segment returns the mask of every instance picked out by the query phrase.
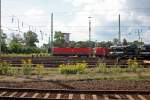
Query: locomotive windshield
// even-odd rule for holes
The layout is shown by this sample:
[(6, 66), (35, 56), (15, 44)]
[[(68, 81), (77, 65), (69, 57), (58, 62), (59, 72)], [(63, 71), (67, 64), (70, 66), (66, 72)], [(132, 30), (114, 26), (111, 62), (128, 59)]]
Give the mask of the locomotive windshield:
[(112, 46), (110, 47), (110, 51), (109, 55), (113, 57), (120, 57), (124, 56), (125, 51), (124, 53), (125, 47), (123, 46)]
[(141, 49), (143, 50), (147, 50), (150, 51), (150, 45), (143, 45)]
[(111, 52), (123, 52), (124, 51), (124, 47), (122, 46), (113, 46), (111, 47), (110, 48)]

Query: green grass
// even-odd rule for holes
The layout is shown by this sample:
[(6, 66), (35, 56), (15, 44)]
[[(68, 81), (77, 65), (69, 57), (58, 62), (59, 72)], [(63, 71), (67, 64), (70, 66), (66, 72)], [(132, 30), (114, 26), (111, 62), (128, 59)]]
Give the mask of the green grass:
[(85, 62), (71, 65), (60, 65), (60, 67), (58, 68), (44, 68), (44, 66), (42, 65), (38, 65), (35, 67), (31, 66), (32, 62), (31, 60), (26, 60), (28, 61), (22, 61), (23, 64), (25, 64), (21, 67), (11, 67), (11, 65), (9, 63), (3, 62), (0, 63), (1, 64), (0, 69), (0, 74), (2, 77), (0, 80), (6, 79), (5, 76), (7, 77), (11, 77), (12, 76), (18, 78), (26, 75), (30, 75), (30, 77), (34, 79), (34, 77), (41, 77), (42, 75), (42, 79), (46, 78), (48, 80), (86, 80), (150, 80), (150, 68), (146, 68), (138, 67), (137, 68), (133, 70), (134, 67), (122, 68), (118, 67), (120, 66), (115, 66), (111, 68), (106, 68), (108, 67), (104, 64), (99, 64), (97, 67), (93, 68), (87, 68), (87, 66)]
[[(79, 74), (60, 74), (59, 69), (57, 68), (46, 68), (44, 72), (43, 71), (43, 75), (42, 79), (51, 80), (150, 80), (150, 70), (149, 68), (145, 68), (145, 71), (141, 72), (141, 74), (139, 77), (138, 73), (132, 72), (115, 73), (97, 73), (95, 69), (91, 68), (87, 68), (85, 71), (85, 73)], [(0, 80), (9, 79), (8, 77), (12, 78), (9, 76), (2, 75), (2, 79), (1, 77)], [(31, 79), (37, 79), (34, 77), (38, 77), (38, 74), (35, 74), (30, 76)], [(17, 80), (19, 78), (23, 76), (24, 75), (19, 74), (21, 75), (17, 75), (13, 77), (17, 77), (12, 79), (16, 79)], [(19, 67), (18, 70), (21, 70)]]

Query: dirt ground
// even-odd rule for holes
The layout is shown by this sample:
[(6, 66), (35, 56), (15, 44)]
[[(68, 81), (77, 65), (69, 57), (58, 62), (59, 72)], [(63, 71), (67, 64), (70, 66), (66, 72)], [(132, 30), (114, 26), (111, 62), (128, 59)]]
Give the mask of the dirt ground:
[(0, 87), (11, 87), (15, 88), (13, 87), (20, 88), (29, 88), (46, 89), (82, 89), (87, 90), (85, 89), (91, 90), (95, 89), (100, 90), (146, 90), (150, 91), (150, 81), (137, 81), (131, 80), (133, 81), (126, 80), (122, 81), (124, 80), (96, 80), (80, 81), (82, 80), (78, 81), (49, 81), (51, 80), (43, 82), (41, 81), (36, 81), (32, 82), (34, 81), (28, 82), (12, 82), (4, 81), (6, 82), (2, 81), (0, 83)]

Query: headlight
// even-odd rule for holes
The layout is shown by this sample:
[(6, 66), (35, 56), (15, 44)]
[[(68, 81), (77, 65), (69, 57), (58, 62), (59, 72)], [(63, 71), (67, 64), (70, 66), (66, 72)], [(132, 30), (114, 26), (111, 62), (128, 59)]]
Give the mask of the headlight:
[(108, 53), (113, 54), (115, 52), (110, 52)]

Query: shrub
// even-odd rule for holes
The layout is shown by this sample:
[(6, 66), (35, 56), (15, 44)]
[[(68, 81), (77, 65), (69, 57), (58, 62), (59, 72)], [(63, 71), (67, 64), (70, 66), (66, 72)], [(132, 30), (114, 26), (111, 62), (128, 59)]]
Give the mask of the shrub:
[(97, 66), (97, 71), (103, 73), (107, 73), (108, 71), (108, 67), (107, 69), (106, 63), (98, 63)]
[(31, 75), (32, 73), (33, 65), (32, 67), (32, 62), (29, 58), (27, 61), (23, 60), (22, 61), (22, 73), (25, 75)]
[(10, 74), (11, 75), (15, 76), (19, 74), (19, 70), (13, 67), (11, 67)]
[(9, 75), (11, 71), (11, 64), (7, 62), (1, 62), (0, 67), (0, 74), (3, 75)]
[(135, 60), (129, 59), (128, 62), (128, 70), (133, 72), (137, 72), (139, 67), (139, 65), (136, 58), (133, 59)]
[(36, 67), (35, 71), (36, 69), (36, 74), (40, 77), (43, 75), (44, 71), (44, 65), (40, 64), (37, 64)]
[(120, 66), (116, 65), (115, 65), (111, 68), (111, 72), (114, 73), (118, 73), (123, 72), (122, 68)]
[(85, 63), (78, 63), (73, 65), (66, 64), (68, 65), (63, 64), (59, 66), (59, 70), (61, 74), (80, 74), (84, 73), (87, 66), (87, 64)]

